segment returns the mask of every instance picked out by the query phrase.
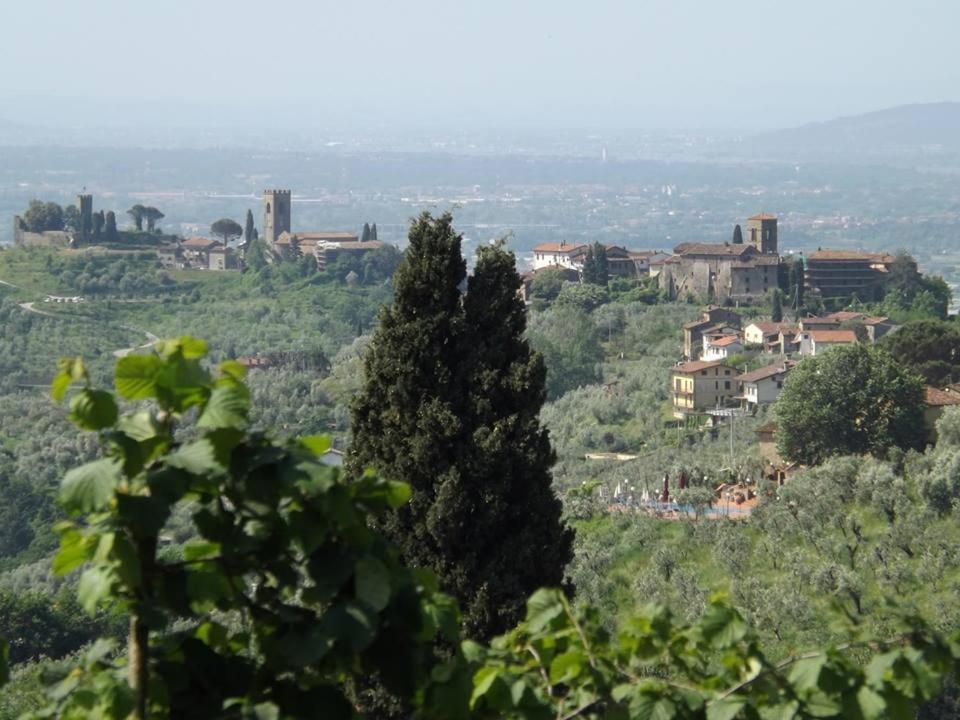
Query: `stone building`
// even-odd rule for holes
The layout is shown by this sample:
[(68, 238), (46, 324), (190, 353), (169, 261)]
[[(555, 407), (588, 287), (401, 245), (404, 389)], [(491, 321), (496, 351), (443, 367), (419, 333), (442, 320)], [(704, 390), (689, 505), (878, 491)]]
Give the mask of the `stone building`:
[(741, 302), (749, 304), (762, 300), (769, 290), (778, 286), (779, 255), (764, 255), (751, 244), (736, 244), (682, 243), (674, 248), (674, 256), (665, 264), (659, 276), (660, 288), (666, 291), (671, 299), (682, 298), (689, 294), (700, 301), (711, 302)]
[[(891, 268), (898, 258), (891, 254), (843, 250), (821, 250), (808, 254), (805, 263), (805, 286), (807, 291), (826, 299), (833, 298), (849, 298), (855, 296), (862, 301), (880, 300), (885, 292)], [(916, 275), (918, 266), (913, 259), (906, 255), (905, 260)]]
[(777, 287), (780, 259), (778, 252), (777, 217), (769, 214), (760, 214), (747, 219), (747, 243), (681, 243), (674, 248), (674, 255), (664, 264), (659, 276), (660, 287), (673, 299), (690, 295), (703, 302), (733, 302), (750, 304), (763, 300), (768, 291)]
[(692, 361), (679, 364), (672, 368), (670, 384), (674, 416), (680, 418), (686, 415), (701, 413), (719, 406), (725, 405), (738, 394), (738, 371), (719, 360), (714, 361)]
[(265, 190), (263, 194), (264, 209), (263, 236), (264, 241), (272, 248), (283, 232), (291, 232), (291, 190)]

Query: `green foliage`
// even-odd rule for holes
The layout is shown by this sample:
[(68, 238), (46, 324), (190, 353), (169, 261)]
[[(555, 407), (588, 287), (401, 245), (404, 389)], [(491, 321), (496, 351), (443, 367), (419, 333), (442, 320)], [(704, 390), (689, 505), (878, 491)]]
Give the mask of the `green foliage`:
[(549, 398), (554, 399), (575, 388), (594, 383), (598, 380), (598, 365), (604, 356), (600, 342), (600, 332), (587, 313), (576, 307), (558, 303), (554, 308), (534, 316), (528, 333), (531, 344), (544, 357), (547, 368), (547, 392)]
[(143, 205), (138, 203), (132, 206), (127, 212), (131, 217), (138, 232), (143, 230), (144, 213), (146, 209)]
[(554, 453), (538, 418), (544, 395), (544, 365), (522, 337), (526, 321), (513, 255), (497, 246), (482, 249), (464, 301), (459, 290), (466, 271), (460, 252), (460, 236), (454, 232), (449, 214), (435, 219), (424, 213), (410, 228), (410, 244), (396, 275), (394, 303), (385, 310), (364, 361), (365, 386), (353, 404), (350, 462), (356, 470), (368, 465), (387, 476), (409, 483), (414, 489), (413, 502), (385, 518), (381, 526), (411, 564), (436, 569), (443, 587), (461, 600), (467, 632), (483, 639), (503, 630), (519, 618), (526, 595), (540, 584), (558, 584), (569, 556), (570, 538), (559, 522), (560, 504), (551, 492), (549, 470)]
[[(895, 627), (905, 635), (880, 644), (859, 636), (847, 643), (773, 662), (765, 655), (746, 621), (719, 596), (712, 597), (702, 617), (690, 625), (678, 622), (664, 606), (650, 605), (611, 639), (594, 612), (575, 613), (561, 593), (544, 590), (530, 598), (525, 622), (489, 649), (467, 644), (464, 651), (475, 667), (470, 705), (476, 716), (506, 718), (682, 718), (716, 720), (739, 718), (862, 718), (913, 717), (922, 702), (935, 696), (941, 686), (939, 677), (957, 668), (960, 648), (944, 639), (920, 619), (907, 615)], [(859, 663), (857, 652), (874, 647), (878, 652), (865, 664)]]
[(879, 342), (879, 346), (889, 352), (899, 362), (924, 378), (927, 383), (940, 386), (947, 383), (960, 381), (960, 330), (955, 323), (932, 320), (923, 320), (907, 323), (895, 332), (885, 335)]
[(782, 393), (776, 404), (778, 449), (784, 457), (806, 464), (817, 464), (833, 454), (870, 453), (881, 457), (892, 447), (913, 448), (922, 446), (926, 431), (924, 426), (922, 385), (919, 378), (904, 368), (886, 351), (859, 344), (830, 348), (821, 356), (804, 359), (788, 376)]
[(244, 228), (235, 221), (228, 218), (223, 218), (214, 222), (211, 226), (210, 230), (211, 234), (222, 239), (225, 244), (243, 235)]
[(560, 292), (565, 283), (566, 271), (560, 268), (544, 268), (535, 273), (531, 281), (530, 290), (532, 297), (541, 299), (548, 302), (555, 300)]
[(105, 218), (103, 236), (104, 241), (108, 243), (116, 243), (119, 239), (119, 235), (116, 222), (116, 217), (114, 211), (107, 211)]
[(245, 242), (248, 246), (254, 239), (255, 228), (253, 214), (249, 208), (246, 213), (243, 237)]
[(39, 200), (31, 200), (27, 209), (22, 216), (22, 221), (30, 232), (56, 231), (64, 229), (64, 212), (62, 207), (54, 202), (43, 202)]
[(585, 283), (564, 283), (556, 299), (556, 305), (574, 308), (589, 312), (608, 302), (610, 298), (607, 288), (598, 283)]
[(783, 319), (783, 313), (781, 295), (781, 291), (776, 288), (770, 291), (771, 301), (771, 322), (781, 322)]
[[(117, 662), (115, 645), (99, 641), (88, 651), (83, 665), (64, 676), (50, 691), (58, 713), (67, 715), (237, 717), (260, 713), (296, 717), (318, 713), (335, 718), (352, 714), (343, 683), (345, 674), (374, 675), (392, 692), (409, 698), (422, 681), (434, 636), (456, 627), (456, 609), (434, 590), (431, 578), (401, 567), (394, 551), (368, 527), (368, 515), (399, 507), (410, 496), (406, 486), (365, 474), (348, 482), (317, 459), (330, 445), (323, 437), (282, 443), (245, 431), (249, 395), (238, 363), (222, 362), (214, 376), (202, 366), (206, 343), (189, 338), (158, 342), (155, 354), (123, 357), (117, 365), (117, 392), (125, 401), (151, 401), (106, 425), (106, 417), (94, 413), (105, 457), (71, 471), (64, 480), (61, 498), (71, 519), (58, 525), (62, 545), (53, 565), (62, 574), (82, 567), (77, 596), (88, 612), (108, 605), (130, 616), (130, 638), (123, 662)], [(168, 518), (181, 507), (189, 507), (197, 534), (176, 560), (159, 553), (159, 535)], [(197, 417), (197, 433), (181, 441), (176, 431), (187, 412)], [(85, 378), (77, 363), (65, 363), (61, 372), (71, 380)], [(210, 616), (212, 609), (236, 618), (229, 624)], [(99, 393), (86, 385), (79, 392)]]

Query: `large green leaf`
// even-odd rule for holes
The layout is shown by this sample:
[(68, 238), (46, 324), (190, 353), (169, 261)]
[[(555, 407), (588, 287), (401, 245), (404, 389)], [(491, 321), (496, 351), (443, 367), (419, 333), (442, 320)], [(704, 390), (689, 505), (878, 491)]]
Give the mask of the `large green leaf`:
[(138, 400), (151, 398), (155, 396), (157, 391), (157, 379), (163, 368), (162, 360), (154, 355), (129, 355), (118, 360), (115, 372), (115, 387), (120, 396), (129, 400)]
[(92, 615), (100, 603), (111, 596), (115, 577), (107, 566), (97, 565), (86, 569), (81, 576), (77, 589), (77, 596), (81, 606)]
[(57, 575), (67, 574), (81, 565), (89, 559), (90, 555), (91, 544), (87, 537), (78, 529), (70, 529), (63, 533), (61, 537), (60, 547), (52, 562), (52, 571)]
[(120, 477), (120, 463), (113, 459), (103, 458), (68, 471), (63, 480), (60, 493), (61, 502), (68, 511), (90, 512), (101, 509), (107, 504)]
[(70, 417), (72, 421), (83, 429), (92, 430), (99, 430), (111, 426), (116, 422), (118, 415), (118, 409), (112, 394), (105, 391), (85, 388), (81, 390), (72, 397), (70, 404)]
[(357, 562), (355, 572), (356, 597), (378, 612), (388, 605), (391, 594), (391, 580), (389, 571), (385, 565), (375, 557), (365, 556)]
[(241, 384), (216, 387), (213, 391), (197, 423), (200, 427), (223, 428), (235, 428), (242, 427), (246, 421), (250, 402), (249, 392), (246, 387)]

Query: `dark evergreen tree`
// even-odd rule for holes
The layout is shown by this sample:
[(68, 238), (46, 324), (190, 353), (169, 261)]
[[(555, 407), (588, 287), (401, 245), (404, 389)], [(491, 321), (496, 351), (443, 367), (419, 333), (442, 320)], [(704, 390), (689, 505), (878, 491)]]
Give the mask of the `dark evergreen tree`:
[(803, 260), (797, 256), (789, 266), (790, 305), (796, 310), (803, 306), (804, 302), (804, 267)]
[(736, 224), (733, 232), (732, 243), (735, 244), (743, 244), (743, 237), (741, 227), (739, 224)]
[(243, 238), (246, 245), (252, 242), (254, 238), (255, 228), (253, 215), (251, 210), (249, 208), (246, 215)]
[(607, 286), (609, 279), (609, 271), (606, 250), (605, 246), (599, 242), (594, 245), (595, 271), (595, 278), (594, 283), (600, 285)]
[(522, 616), (526, 597), (537, 586), (560, 584), (571, 550), (572, 534), (560, 521), (561, 505), (551, 489), (550, 467), (555, 460), (546, 431), (538, 421), (545, 394), (545, 365), (523, 338), (526, 319), (512, 254), (499, 246), (482, 249), (464, 301), (459, 293), (466, 270), (460, 252), (461, 238), (453, 230), (449, 214), (435, 219), (424, 213), (412, 226), (409, 246), (396, 274), (394, 304), (384, 311), (365, 360), (366, 386), (354, 403), (349, 467), (355, 472), (369, 465), (414, 487), (412, 502), (385, 520), (382, 527), (401, 548), (406, 562), (435, 569), (444, 588), (460, 600), (465, 628), (471, 637), (487, 638), (505, 631)]
[(143, 205), (138, 203), (132, 206), (127, 212), (133, 220), (136, 231), (141, 232), (143, 228), (144, 213), (146, 209)]
[(597, 267), (593, 245), (589, 245), (585, 254), (581, 275), (581, 279), (584, 284), (595, 284), (597, 280)]
[(378, 240), (376, 223), (371, 224), (371, 229), (370, 240), (374, 241)]
[(103, 210), (93, 213), (92, 222), (93, 220), (93, 235), (95, 239), (99, 240), (101, 236), (105, 222), (104, 212)]
[(111, 211), (108, 211), (105, 216), (104, 239), (108, 242), (115, 242), (119, 240), (119, 234), (117, 229), (115, 212)]
[(540, 424), (540, 412), (546, 396), (546, 368), (542, 357), (531, 349), (526, 339), (526, 310), (518, 292), (521, 284), (513, 254), (500, 245), (481, 248), (473, 275), (468, 280), (465, 308), (466, 336), (471, 353), (468, 368), (470, 444), (469, 468), (461, 474), (463, 488), (455, 498), (440, 497), (446, 507), (456, 507), (458, 512), (446, 514), (452, 520), (451, 531), (460, 532), (458, 565), (465, 570), (464, 579), (453, 591), (461, 599), (466, 630), (471, 637), (489, 638), (504, 632), (523, 617), (526, 597), (539, 586), (559, 586), (571, 555), (573, 532), (561, 522), (561, 503), (552, 490), (551, 467), (556, 459), (546, 429)]
[(408, 247), (394, 277), (394, 300), (381, 314), (380, 321), (364, 359), (365, 387), (352, 403), (351, 442), (348, 454), (348, 469), (356, 473), (368, 466), (381, 469), (392, 479), (409, 483), (413, 491), (411, 501), (381, 521), (381, 529), (398, 544), (406, 563), (435, 569), (447, 587), (455, 583), (458, 569), (447, 555), (460, 544), (459, 530), (448, 526), (439, 497), (449, 497), (463, 484), (460, 475), (465, 443), (464, 421), (468, 407), (463, 373), (465, 346), (461, 287), (467, 271), (461, 253), (461, 237), (454, 232), (450, 214), (435, 218), (424, 212), (411, 226)]
[(771, 316), (771, 320), (774, 322), (781, 322), (783, 319), (783, 312), (782, 308), (781, 293), (777, 288), (772, 291)]
[(371, 229), (369, 223), (364, 223), (361, 236), (361, 242), (367, 242), (371, 240)]

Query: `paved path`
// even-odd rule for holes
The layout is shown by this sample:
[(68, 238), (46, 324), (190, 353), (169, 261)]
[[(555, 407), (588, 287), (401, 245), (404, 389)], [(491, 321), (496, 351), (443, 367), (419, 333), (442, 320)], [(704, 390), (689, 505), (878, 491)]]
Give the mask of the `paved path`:
[[(142, 332), (148, 341), (138, 346), (120, 348), (112, 351), (113, 357), (122, 358), (138, 350), (145, 349), (153, 346), (159, 339), (156, 335), (148, 331), (141, 330), (131, 326), (120, 326), (124, 329), (134, 332)], [(19, 307), (26, 311), (45, 316), (50, 317), (63, 319), (65, 316), (37, 309), (34, 301), (16, 303)], [(19, 286), (0, 279), (0, 284), (5, 285), (12, 288), (19, 289)]]

